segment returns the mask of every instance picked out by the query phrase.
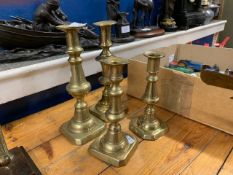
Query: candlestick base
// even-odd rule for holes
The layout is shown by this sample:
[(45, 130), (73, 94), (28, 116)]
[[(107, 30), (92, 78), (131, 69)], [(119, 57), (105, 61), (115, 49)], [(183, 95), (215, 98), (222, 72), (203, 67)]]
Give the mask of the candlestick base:
[(14, 148), (9, 151), (13, 156), (13, 157), (10, 163), (7, 165), (3, 167), (0, 167), (0, 174), (3, 175), (42, 175), (41, 173), (32, 160), (27, 153), (23, 147), (18, 147)]
[(163, 122), (157, 119), (157, 121), (153, 123), (149, 122), (147, 123), (143, 121), (142, 117), (138, 117), (140, 118), (135, 118), (131, 120), (129, 127), (131, 131), (141, 138), (145, 140), (149, 140), (153, 141), (156, 140), (162, 136), (168, 131), (168, 127), (167, 127), (166, 123)]
[(108, 122), (107, 118), (106, 120), (106, 115), (105, 114), (108, 109), (109, 108), (101, 108), (97, 109), (97, 105), (99, 105), (97, 104), (95, 105), (94, 105), (90, 107), (90, 113), (92, 114), (96, 117), (100, 119), (105, 122)]
[[(72, 121), (72, 120), (65, 123), (61, 126), (60, 130), (61, 132), (68, 140), (77, 145), (82, 145), (86, 143), (95, 138), (103, 132), (105, 128), (105, 124), (100, 120), (91, 115), (89, 120), (85, 122), (73, 124), (73, 127), (71, 123)], [(86, 124), (86, 128), (84, 130), (80, 131), (79, 128), (83, 128)], [(74, 130), (77, 129), (77, 131)]]
[[(104, 136), (101, 137), (97, 139), (93, 142), (89, 148), (89, 152), (96, 157), (101, 160), (116, 167), (125, 166), (133, 154), (137, 146), (138, 145), (137, 140), (134, 136), (129, 135), (125, 133), (122, 133), (125, 141), (127, 142), (121, 146), (117, 144), (118, 145), (110, 145), (113, 147), (110, 149), (114, 151), (110, 152), (105, 152), (104, 149), (105, 145), (107, 148), (107, 142), (102, 141)], [(121, 147), (120, 149), (118, 148)]]

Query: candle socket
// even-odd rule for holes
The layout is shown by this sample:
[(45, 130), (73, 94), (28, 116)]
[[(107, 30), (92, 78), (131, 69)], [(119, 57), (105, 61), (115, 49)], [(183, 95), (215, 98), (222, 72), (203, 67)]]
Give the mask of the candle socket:
[(67, 52), (69, 55), (69, 62), (71, 69), (71, 78), (69, 83), (66, 88), (69, 94), (73, 96), (77, 101), (75, 105), (75, 110), (73, 118), (69, 121), (63, 124), (60, 129), (61, 133), (69, 140), (73, 143), (78, 145), (82, 145), (88, 142), (96, 137), (102, 133), (105, 128), (105, 124), (100, 120), (96, 118), (89, 113), (89, 108), (87, 104), (84, 100), (85, 95), (90, 91), (91, 87), (90, 83), (85, 79), (84, 72), (82, 66), (82, 60), (80, 56), (83, 50), (80, 46), (79, 36), (78, 35), (78, 31), (86, 25), (74, 26), (65, 25), (61, 25), (57, 27), (57, 28), (65, 32), (67, 41), (68, 48)]
[(109, 91), (110, 103), (108, 111), (106, 113), (106, 119), (110, 122), (109, 127), (105, 134), (98, 138), (93, 142), (89, 148), (89, 152), (94, 156), (101, 160), (105, 161), (105, 162), (117, 167), (125, 165), (128, 161), (136, 148), (137, 144), (137, 140), (135, 137), (121, 131), (121, 126), (119, 123), (125, 116), (124, 110), (122, 106), (122, 101), (121, 99), (123, 92), (122, 88), (120, 87), (120, 83), (123, 79), (123, 65), (128, 64), (128, 60), (120, 58), (114, 57), (109, 58), (111, 59), (104, 59), (99, 61), (103, 62), (108, 68), (109, 66), (110, 74), (111, 86)]
[(147, 140), (155, 140), (157, 139), (166, 133), (167, 129), (167, 125), (163, 122), (156, 118), (155, 104), (159, 101), (159, 97), (157, 96), (156, 85), (157, 80), (158, 82), (158, 77), (157, 75), (159, 70), (160, 64), (160, 59), (164, 57), (164, 54), (157, 52), (148, 51), (143, 54), (148, 58), (147, 71), (149, 74), (147, 78), (147, 85), (145, 91), (145, 92), (142, 98), (145, 103), (147, 103), (145, 110), (143, 115), (138, 117), (131, 120), (130, 125), (130, 130), (140, 137), (141, 138)]
[[(111, 20), (107, 20), (109, 21), (102, 21), (94, 23), (95, 25), (100, 27), (101, 34), (100, 37), (100, 45), (102, 49), (102, 50), (101, 54), (97, 57), (96, 56), (96, 60), (100, 62), (102, 67), (102, 75), (99, 79), (100, 84), (104, 86), (104, 91), (103, 89), (101, 100), (95, 105), (94, 105), (90, 108), (90, 112), (97, 117), (106, 122), (108, 122), (108, 120), (106, 118), (105, 114), (108, 109), (110, 104), (109, 100), (109, 96), (110, 86), (111, 82), (109, 78), (110, 74), (110, 71), (109, 66), (106, 65), (105, 62), (99, 60), (112, 59), (110, 58), (114, 57), (112, 53), (110, 51), (110, 47), (112, 46), (111, 35), (111, 29), (112, 25), (116, 24), (116, 22)], [(123, 109), (127, 108), (127, 105), (124, 105)]]

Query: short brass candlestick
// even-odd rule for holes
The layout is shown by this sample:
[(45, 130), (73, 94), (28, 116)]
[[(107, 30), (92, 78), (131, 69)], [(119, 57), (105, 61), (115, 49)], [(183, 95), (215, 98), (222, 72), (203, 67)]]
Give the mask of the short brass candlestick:
[(61, 127), (61, 131), (65, 137), (67, 137), (71, 142), (75, 144), (80, 145), (84, 144), (96, 137), (104, 130), (105, 124), (100, 120), (96, 118), (89, 113), (89, 109), (87, 104), (84, 100), (84, 96), (90, 91), (91, 87), (89, 82), (85, 78), (82, 66), (82, 60), (80, 56), (83, 50), (80, 46), (80, 43), (78, 34), (79, 30), (86, 25), (70, 26), (72, 25), (61, 25), (56, 28), (66, 32), (67, 43), (68, 47), (69, 61), (71, 69), (71, 78), (70, 82), (67, 86), (67, 90), (73, 97), (77, 99), (77, 101), (75, 105), (75, 109), (74, 116), (69, 122), (64, 123)]
[[(104, 62), (101, 61), (102, 71), (102, 75), (99, 80), (100, 84), (102, 84), (104, 87), (101, 100), (95, 105), (90, 108), (90, 112), (97, 117), (106, 122), (107, 122), (107, 120), (105, 116), (105, 114), (109, 107), (109, 91), (110, 87), (109, 70), (109, 66), (106, 66)], [(112, 46), (111, 35), (111, 26), (117, 23), (114, 21), (108, 20), (110, 21), (102, 21), (95, 23), (95, 25), (100, 27), (101, 33), (100, 41), (101, 43), (100, 45), (102, 49), (102, 50), (101, 54), (95, 59), (98, 61), (112, 57), (112, 53), (110, 51), (110, 47)]]
[(148, 83), (147, 84), (145, 92), (142, 98), (145, 103), (147, 103), (143, 116), (141, 116), (137, 118), (131, 120), (130, 125), (130, 130), (140, 137), (146, 140), (155, 140), (159, 138), (161, 136), (167, 131), (167, 127), (166, 124), (160, 121), (156, 118), (155, 104), (159, 101), (159, 97), (157, 96), (156, 87), (156, 83), (158, 79), (157, 75), (159, 70), (160, 64), (160, 59), (164, 57), (163, 53), (149, 51), (144, 53), (144, 55), (148, 58), (147, 71), (150, 74), (147, 78)]
[(119, 123), (125, 116), (124, 110), (122, 106), (121, 95), (122, 97), (123, 91), (120, 86), (120, 82), (124, 79), (122, 74), (123, 70), (123, 65), (128, 64), (128, 60), (115, 57), (111, 57), (113, 58), (101, 60), (105, 65), (109, 67), (110, 71), (110, 79), (112, 83), (110, 90), (110, 107), (106, 113), (106, 117), (110, 123), (109, 127), (106, 133), (99, 138), (95, 140), (89, 148), (89, 152), (96, 157), (108, 163), (118, 167), (126, 164), (129, 159), (132, 155), (137, 145), (137, 139), (130, 135), (121, 131), (121, 126)]

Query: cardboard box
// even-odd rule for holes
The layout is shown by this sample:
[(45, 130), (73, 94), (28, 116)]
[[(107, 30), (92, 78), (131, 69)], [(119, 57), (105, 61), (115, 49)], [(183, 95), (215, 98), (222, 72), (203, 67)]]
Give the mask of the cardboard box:
[[(192, 45), (175, 45), (167, 48), (155, 49), (165, 53), (166, 57), (161, 60), (161, 66), (159, 74), (159, 80), (157, 86), (160, 99), (158, 104), (159, 106), (186, 117), (229, 133), (233, 135), (233, 91), (213, 86), (206, 85), (199, 77), (168, 69), (163, 67), (168, 65), (171, 55), (175, 54), (176, 59), (187, 59), (203, 63), (204, 64), (212, 65), (217, 64), (221, 70), (225, 70), (227, 68), (233, 69), (233, 49), (209, 48)], [(141, 55), (130, 60), (130, 63), (128, 69), (128, 94), (137, 98), (141, 98), (144, 92), (146, 85), (146, 78), (147, 74), (146, 69), (147, 58)]]

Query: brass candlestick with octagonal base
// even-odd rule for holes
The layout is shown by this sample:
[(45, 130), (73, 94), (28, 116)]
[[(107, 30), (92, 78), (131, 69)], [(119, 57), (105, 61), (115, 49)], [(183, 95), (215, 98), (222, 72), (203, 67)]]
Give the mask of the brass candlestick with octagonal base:
[(125, 165), (132, 155), (137, 145), (137, 139), (130, 135), (121, 131), (121, 125), (118, 123), (125, 117), (125, 113), (122, 104), (121, 98), (123, 91), (119, 84), (124, 79), (122, 74), (123, 70), (123, 65), (128, 64), (128, 60), (115, 57), (111, 57), (113, 58), (101, 60), (105, 65), (109, 67), (110, 71), (110, 79), (112, 83), (110, 90), (110, 107), (106, 113), (106, 117), (110, 123), (109, 127), (106, 133), (99, 138), (96, 139), (89, 148), (89, 152), (96, 157), (112, 165), (117, 167)]
[[(110, 87), (109, 70), (109, 66), (105, 66), (107, 65), (105, 63), (101, 61), (102, 71), (102, 75), (99, 80), (100, 84), (102, 84), (104, 87), (101, 100), (95, 105), (90, 108), (90, 112), (97, 117), (106, 122), (107, 122), (107, 120), (105, 116), (105, 114), (109, 107), (109, 93)], [(110, 47), (112, 46), (111, 35), (111, 26), (117, 23), (114, 21), (108, 20), (110, 21), (102, 21), (94, 23), (95, 25), (100, 27), (101, 33), (100, 42), (101, 42), (100, 46), (102, 47), (102, 51), (101, 54), (95, 59), (98, 61), (106, 59), (110, 59), (108, 58), (112, 57), (112, 53), (110, 51)]]
[(90, 91), (91, 87), (89, 82), (85, 78), (82, 66), (82, 60), (80, 56), (83, 50), (80, 46), (79, 36), (78, 35), (78, 31), (86, 25), (83, 24), (79, 24), (75, 25), (61, 25), (56, 28), (66, 32), (67, 43), (68, 47), (69, 61), (71, 69), (71, 78), (70, 82), (67, 86), (67, 90), (73, 97), (77, 99), (77, 101), (75, 105), (75, 109), (74, 116), (71, 120), (63, 124), (60, 129), (63, 135), (68, 138), (71, 142), (75, 144), (80, 145), (84, 144), (93, 139), (102, 133), (105, 128), (105, 124), (100, 120), (96, 118), (89, 113), (89, 109), (87, 104), (84, 100), (84, 96)]
[(157, 52), (148, 51), (143, 54), (148, 58), (147, 71), (150, 74), (147, 78), (148, 83), (144, 94), (142, 98), (145, 103), (147, 103), (143, 116), (141, 116), (137, 118), (131, 120), (130, 125), (130, 130), (140, 137), (146, 140), (155, 140), (164, 135), (167, 130), (167, 127), (165, 123), (156, 118), (155, 105), (159, 100), (159, 97), (157, 96), (156, 87), (156, 83), (158, 79), (157, 75), (159, 70), (160, 64), (160, 59), (164, 57), (164, 54)]

